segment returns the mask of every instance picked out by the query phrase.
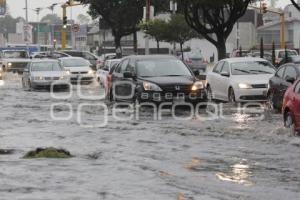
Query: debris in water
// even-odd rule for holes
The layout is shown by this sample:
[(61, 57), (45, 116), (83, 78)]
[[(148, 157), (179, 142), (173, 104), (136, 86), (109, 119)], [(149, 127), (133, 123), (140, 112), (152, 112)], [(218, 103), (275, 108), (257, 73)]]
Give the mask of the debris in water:
[(63, 149), (58, 149), (51, 147), (49, 148), (37, 148), (36, 150), (28, 152), (24, 157), (26, 159), (43, 158), (69, 158), (73, 157), (70, 153), (70, 152)]

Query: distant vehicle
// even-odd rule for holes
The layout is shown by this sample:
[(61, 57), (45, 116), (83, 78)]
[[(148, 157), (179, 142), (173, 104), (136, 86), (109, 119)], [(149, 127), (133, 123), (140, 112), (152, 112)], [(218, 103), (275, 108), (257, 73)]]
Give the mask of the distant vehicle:
[(275, 69), (270, 62), (264, 59), (258, 58), (246, 57), (241, 58), (231, 58), (222, 60), (217, 63), (213, 69), (207, 76), (207, 91), (209, 100), (214, 100), (214, 99), (231, 102), (237, 102), (260, 101), (266, 101), (266, 94), (268, 89), (268, 85), (269, 79), (275, 74)]
[(286, 127), (291, 128), (294, 134), (299, 133), (300, 131), (300, 80), (297, 80), (286, 92), (284, 98), (282, 111), (284, 119), (284, 124)]
[[(264, 54), (263, 58), (270, 62), (272, 62), (272, 53), (268, 52), (264, 52)], [(255, 57), (259, 58), (260, 56), (260, 52), (253, 52), (249, 54), (251, 57)]]
[(0, 80), (4, 79), (3, 78), (3, 73), (4, 73), (1, 65), (0, 67)]
[(92, 83), (94, 79), (94, 72), (91, 67), (91, 64), (85, 59), (78, 57), (66, 57), (62, 58), (59, 58), (59, 60), (64, 68), (67, 70), (69, 70), (71, 75), (71, 82), (74, 83)]
[(29, 64), (27, 66), (24, 70), (22, 78), (22, 86), (24, 90), (29, 90), (43, 88), (50, 88), (52, 84), (56, 84), (52, 87), (57, 88), (62, 88), (67, 89), (69, 88), (70, 78), (69, 74), (60, 64), (57, 60), (48, 60), (44, 59), (46, 60), (37, 60), (33, 61)]
[[(298, 52), (296, 50), (292, 50), (288, 49), (287, 50), (283, 49), (279, 49), (275, 50), (275, 62), (277, 66), (285, 57), (296, 56), (298, 55)], [(287, 52), (287, 56), (285, 55)]]
[(97, 70), (96, 75), (96, 79), (105, 89), (107, 85), (107, 77), (109, 73), (109, 72), (114, 65), (119, 63), (122, 60), (118, 59), (113, 59), (111, 60), (106, 60), (104, 66), (101, 68)]
[[(184, 63), (190, 67), (192, 71), (199, 71), (200, 74), (202, 74), (206, 72), (207, 68), (207, 63), (204, 59), (200, 51), (194, 51), (190, 52), (184, 52), (183, 55)], [(181, 56), (180, 57), (182, 60)]]
[(248, 50), (244, 50), (240, 51), (239, 49), (237, 50), (235, 50), (231, 53), (230, 58), (243, 57), (249, 56), (247, 55), (251, 52)]
[(296, 64), (291, 63), (284, 65), (279, 68), (274, 76), (270, 79), (269, 83), (268, 98), (269, 103), (274, 109), (281, 110), (282, 106), (283, 98), (286, 91), (294, 82), (296, 80), (300, 77), (300, 64)]
[(6, 72), (15, 72), (21, 74), (22, 74), (24, 69), (31, 60), (27, 51), (25, 50), (2, 50), (0, 54), (0, 65), (2, 66), (2, 70)]
[(288, 63), (300, 64), (300, 56), (296, 55), (297, 56), (291, 56), (287, 57), (287, 59), (285, 58), (284, 57), (278, 65), (278, 67)]
[(99, 64), (97, 67), (99, 68), (103, 67), (106, 60), (110, 60), (115, 59), (117, 58), (116, 53), (106, 53), (108, 54), (103, 54), (101, 55), (99, 61), (100, 59)]
[(75, 57), (79, 57), (83, 58), (87, 60), (91, 63), (91, 68), (95, 71), (97, 70), (97, 66), (100, 64), (100, 60), (99, 57), (87, 51), (83, 51), (69, 50), (64, 50), (63, 52), (71, 56)]
[(112, 74), (112, 83), (113, 85), (112, 90), (108, 94), (112, 95), (107, 99), (118, 101), (126, 101), (133, 102), (137, 104), (144, 102), (149, 102), (160, 103), (164, 102), (177, 103), (187, 102), (196, 103), (206, 100), (206, 94), (204, 84), (196, 78), (193, 72), (180, 60), (172, 56), (154, 55), (149, 56), (130, 56), (122, 59), (122, 60), (115, 69)]
[(71, 57), (71, 56), (65, 53), (56, 51), (47, 51), (45, 52), (37, 52), (33, 53), (30, 57), (35, 59), (39, 58), (37, 59), (42, 58), (47, 58), (56, 59), (64, 57)]

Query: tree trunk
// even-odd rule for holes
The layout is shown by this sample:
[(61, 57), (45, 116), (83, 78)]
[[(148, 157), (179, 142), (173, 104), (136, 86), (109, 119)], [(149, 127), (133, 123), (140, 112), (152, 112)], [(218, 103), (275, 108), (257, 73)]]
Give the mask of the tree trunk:
[(133, 41), (134, 45), (133, 43), (134, 50), (134, 54), (137, 55), (138, 53), (138, 46), (137, 42), (138, 43), (137, 38), (137, 34), (136, 30), (133, 34)]
[(183, 62), (184, 60), (183, 47), (183, 43), (180, 43), (180, 48), (182, 60)]
[(218, 60), (221, 60), (226, 58), (227, 57), (226, 54), (226, 46), (225, 41), (218, 41), (217, 45), (216, 46), (218, 53)]
[(118, 58), (122, 58), (122, 54), (121, 41), (121, 37), (119, 36), (114, 36), (115, 45), (116, 51), (116, 57)]
[(160, 44), (159, 40), (156, 40), (157, 44), (157, 54), (161, 53), (160, 52)]

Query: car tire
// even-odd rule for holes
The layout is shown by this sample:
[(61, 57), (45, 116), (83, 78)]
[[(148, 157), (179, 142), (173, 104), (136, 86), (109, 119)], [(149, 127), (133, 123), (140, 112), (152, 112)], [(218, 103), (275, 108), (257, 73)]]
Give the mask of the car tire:
[(294, 135), (295, 137), (296, 133), (295, 124), (293, 116), (291, 112), (287, 111), (284, 118), (284, 126), (290, 130), (291, 135)]
[(228, 95), (228, 102), (231, 103), (236, 103), (235, 94), (235, 93), (233, 89), (234, 88), (229, 88)]

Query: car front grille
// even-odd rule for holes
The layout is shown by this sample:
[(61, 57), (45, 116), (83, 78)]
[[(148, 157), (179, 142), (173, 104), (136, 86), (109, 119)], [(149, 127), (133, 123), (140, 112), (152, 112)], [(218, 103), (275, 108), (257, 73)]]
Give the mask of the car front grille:
[(26, 67), (28, 63), (24, 62), (15, 62), (17, 63), (12, 62), (12, 64), (10, 68), (13, 68), (22, 69)]
[(55, 80), (59, 80), (61, 78), (57, 77), (45, 77), (45, 80), (48, 81)]
[(253, 83), (252, 88), (259, 89), (267, 88), (269, 86), (266, 84), (254, 84)]
[(72, 74), (87, 74), (89, 72), (72, 72)]
[(191, 91), (191, 87), (193, 86), (189, 85), (171, 85), (167, 86), (163, 86), (160, 88), (164, 91), (162, 92), (169, 93), (174, 93), (172, 94), (177, 93), (190, 93)]
[(256, 100), (259, 101), (263, 101), (267, 99), (266, 96), (262, 95), (250, 95), (248, 96), (242, 96), (239, 98), (243, 100), (256, 101)]

